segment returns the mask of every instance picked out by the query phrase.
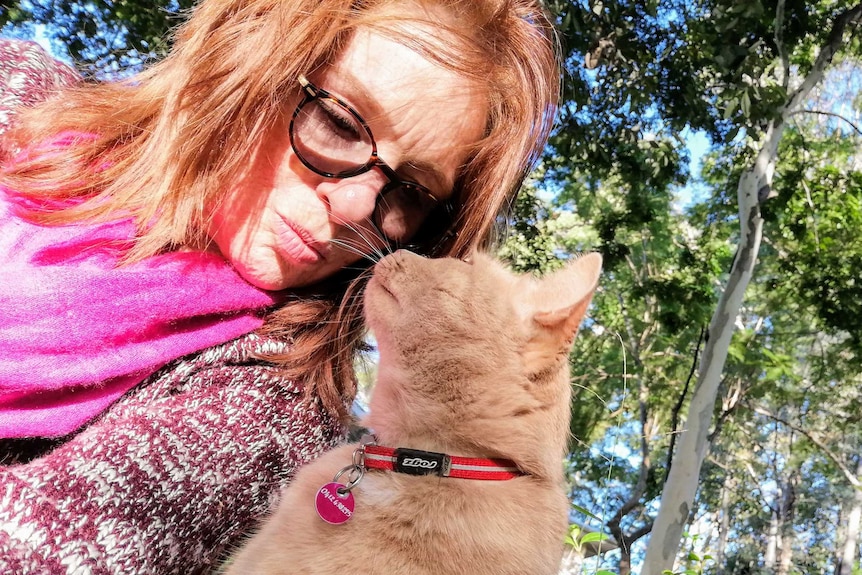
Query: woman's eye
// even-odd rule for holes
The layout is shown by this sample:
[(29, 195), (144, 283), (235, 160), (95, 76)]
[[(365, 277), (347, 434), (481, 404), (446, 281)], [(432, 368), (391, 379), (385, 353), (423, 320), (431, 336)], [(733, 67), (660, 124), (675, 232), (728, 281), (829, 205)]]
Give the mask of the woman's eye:
[(363, 131), (357, 120), (348, 112), (337, 105), (324, 101), (319, 101), (319, 107), (324, 116), (324, 125), (335, 135), (341, 138), (352, 140), (361, 140)]

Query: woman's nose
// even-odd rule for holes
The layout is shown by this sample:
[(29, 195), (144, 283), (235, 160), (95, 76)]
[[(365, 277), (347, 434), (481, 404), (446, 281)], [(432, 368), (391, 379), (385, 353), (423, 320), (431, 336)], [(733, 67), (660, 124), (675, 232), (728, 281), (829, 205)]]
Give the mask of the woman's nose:
[(384, 187), (388, 183), (388, 179), (379, 169), (373, 169), (365, 173), (324, 184), (323, 195), (330, 206), (330, 216), (336, 224), (358, 223), (371, 218), (376, 206), (378, 197)]

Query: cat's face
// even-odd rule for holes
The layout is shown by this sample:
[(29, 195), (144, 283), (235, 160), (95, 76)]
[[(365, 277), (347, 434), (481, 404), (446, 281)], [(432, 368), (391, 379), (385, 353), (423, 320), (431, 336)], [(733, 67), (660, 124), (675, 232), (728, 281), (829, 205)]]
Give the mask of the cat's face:
[(376, 431), (393, 433), (418, 442), (431, 435), (435, 440), (460, 447), (485, 440), (478, 436), (493, 434), (494, 425), (535, 427), (539, 421), (558, 428), (567, 417), (569, 396), (568, 350), (597, 282), (601, 259), (596, 254), (582, 258), (543, 280), (513, 274), (492, 258), (477, 253), (469, 262), (453, 259), (427, 259), (402, 250), (378, 262), (364, 296), (367, 321), (378, 342), (380, 370), (372, 401), (372, 414), (368, 422)]
[[(509, 355), (511, 343), (506, 336), (512, 333), (512, 321), (517, 316), (513, 299), (518, 278), (509, 274), (489, 258), (477, 256), (469, 262), (455, 259), (426, 259), (409, 252), (399, 252), (378, 262), (367, 289), (365, 305), (366, 317), (378, 341), (382, 363), (389, 365), (393, 363), (408, 369), (415, 379), (421, 373), (438, 381), (443, 372), (454, 370), (460, 379), (470, 370), (486, 371), (491, 368), (488, 355), (503, 357)], [(410, 385), (421, 387), (425, 381), (414, 381)]]

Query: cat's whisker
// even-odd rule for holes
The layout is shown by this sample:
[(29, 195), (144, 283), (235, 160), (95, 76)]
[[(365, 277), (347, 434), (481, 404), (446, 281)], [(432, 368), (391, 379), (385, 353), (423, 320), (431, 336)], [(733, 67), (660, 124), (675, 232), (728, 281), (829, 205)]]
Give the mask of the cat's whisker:
[(330, 240), (330, 243), (342, 248), (351, 253), (355, 254), (368, 261), (375, 263), (384, 257), (384, 254), (375, 246), (365, 238), (360, 237), (361, 241), (357, 239), (345, 239), (337, 238)]
[(587, 386), (578, 383), (572, 382), (572, 387), (593, 395), (594, 398), (599, 400), (606, 409), (610, 409), (609, 402), (604, 399), (601, 395), (594, 390)]
[(354, 272), (361, 272), (363, 271), (367, 268), (363, 266), (344, 266), (346, 267), (342, 268), (344, 270)]
[[(353, 232), (361, 242), (356, 242), (351, 246), (363, 254), (363, 256), (369, 258), (373, 257), (375, 263), (386, 256), (394, 253), (396, 249), (391, 242), (385, 239), (385, 235), (378, 225), (372, 221), (368, 221), (366, 225), (360, 226), (355, 223), (340, 219), (340, 223)], [(345, 240), (330, 240), (334, 243)], [(356, 250), (352, 253), (359, 253)]]
[(383, 248), (389, 245), (384, 239), (384, 235), (374, 222), (369, 221), (371, 228), (364, 226), (358, 225), (354, 222), (343, 220), (340, 223), (353, 232), (367, 247), (369, 251), (361, 250), (367, 254), (372, 254), (377, 256), (377, 261), (387, 255), (383, 252)]
[(356, 255), (363, 259), (375, 264), (379, 260), (374, 253), (370, 253), (360, 248), (365, 247), (360, 244), (346, 240), (340, 239), (333, 239), (329, 241), (331, 244), (343, 249), (343, 250)]

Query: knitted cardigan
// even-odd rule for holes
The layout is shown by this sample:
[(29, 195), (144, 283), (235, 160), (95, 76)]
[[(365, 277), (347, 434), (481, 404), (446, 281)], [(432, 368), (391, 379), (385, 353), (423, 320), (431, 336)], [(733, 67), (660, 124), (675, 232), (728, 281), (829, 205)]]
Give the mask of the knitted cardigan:
[(317, 399), (307, 399), (300, 384), (283, 379), (274, 367), (253, 358), (255, 354), (284, 348), (284, 343), (251, 334), (234, 341), (176, 361), (127, 394), (87, 428), (46, 455), (25, 464), (0, 467), (0, 573), (22, 575), (155, 575), (208, 573), (242, 538), (268, 510), (297, 468), (336, 444), (346, 430), (322, 409)]
[[(0, 439), (0, 573), (19, 575), (155, 575), (208, 573), (272, 505), (296, 469), (338, 442), (346, 430), (323, 410), (317, 399), (306, 397), (301, 383), (285, 380), (275, 367), (257, 359), (262, 352), (284, 349), (286, 343), (252, 334), (172, 362), (131, 390), (82, 430), (62, 440), (38, 443)], [(0, 40), (0, 135), (14, 122), (15, 109), (44, 99), (51, 92), (78, 79), (73, 70), (53, 60), (35, 44)], [(22, 452), (34, 447), (46, 454), (22, 456)]]
[(43, 100), (64, 86), (72, 85), (80, 80), (80, 76), (70, 67), (53, 59), (37, 43), (26, 41), (0, 39), (0, 134), (6, 131), (13, 123), (16, 110), (23, 106), (30, 106)]

